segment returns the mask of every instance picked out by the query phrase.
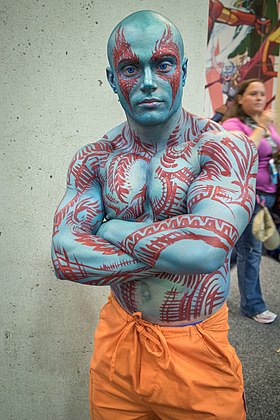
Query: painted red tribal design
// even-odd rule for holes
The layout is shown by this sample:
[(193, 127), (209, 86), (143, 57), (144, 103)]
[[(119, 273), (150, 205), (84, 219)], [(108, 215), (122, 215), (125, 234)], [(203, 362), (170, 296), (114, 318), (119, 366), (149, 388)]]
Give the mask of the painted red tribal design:
[(164, 32), (160, 40), (157, 41), (154, 51), (152, 55), (152, 60), (155, 61), (159, 60), (162, 57), (167, 57), (171, 55), (175, 55), (176, 59), (176, 67), (174, 72), (172, 75), (168, 74), (158, 74), (162, 79), (166, 80), (170, 83), (172, 90), (172, 103), (171, 108), (172, 108), (180, 83), (181, 65), (181, 61), (179, 48), (176, 42), (172, 41), (172, 33), (170, 25), (166, 24), (167, 28)]
[[(54, 226), (53, 235), (58, 234), (58, 229), (64, 218), (68, 215), (68, 223), (70, 223), (69, 213), (73, 207), (77, 204), (83, 193), (84, 193), (91, 187), (92, 183), (96, 182), (96, 178), (100, 165), (102, 166), (102, 160), (106, 162), (109, 152), (110, 154), (110, 149), (105, 141), (101, 141), (93, 145), (88, 145), (79, 152), (77, 154), (72, 161), (69, 168), (67, 178), (67, 185), (71, 185), (71, 178), (74, 178), (74, 182), (76, 190), (75, 196), (65, 205), (61, 209), (57, 209), (54, 221)], [(92, 214), (87, 217), (87, 227), (88, 229), (90, 224), (89, 220)], [(96, 208), (96, 214), (101, 212)], [(75, 209), (76, 213), (77, 216), (77, 209)], [(94, 206), (97, 206), (96, 202)]]
[[(76, 257), (71, 258), (65, 249), (55, 248), (54, 252), (56, 256), (53, 260), (53, 262), (57, 277), (61, 279), (67, 279), (72, 281), (90, 285), (92, 284), (100, 286), (118, 283), (126, 280), (130, 277), (119, 272), (121, 268), (132, 266), (133, 261), (123, 259), (120, 263), (116, 263), (109, 265), (103, 264), (96, 267), (82, 263)], [(93, 242), (92, 250), (104, 255), (116, 255), (116, 250), (106, 244), (105, 241), (99, 240), (100, 244), (97, 240)], [(79, 242), (86, 246), (90, 246), (88, 241), (85, 239), (79, 241), (79, 233), (77, 236)], [(141, 273), (144, 269), (136, 269), (135, 276), (141, 278)], [(121, 252), (122, 256), (123, 256), (123, 252)], [(94, 276), (94, 282), (92, 279)]]
[(120, 88), (130, 108), (131, 108), (131, 105), (129, 96), (130, 92), (133, 87), (138, 81), (139, 77), (131, 78), (123, 78), (118, 66), (121, 61), (126, 60), (134, 61), (135, 63), (139, 63), (139, 58), (132, 50), (130, 43), (126, 39), (124, 33), (124, 28), (119, 27), (116, 33), (115, 40), (115, 45), (113, 49), (113, 57), (114, 67), (116, 71)]
[(202, 315), (206, 316), (214, 311), (214, 309), (222, 304), (224, 300), (224, 292), (223, 287), (219, 284), (221, 276), (226, 283), (226, 275), (220, 271), (214, 274), (202, 275), (194, 275), (186, 276), (188, 284), (192, 283), (192, 285), (186, 287), (187, 292), (183, 296), (176, 286), (174, 286), (165, 293), (165, 297), (160, 309), (161, 317), (161, 321), (169, 323), (178, 320), (178, 313), (180, 319), (196, 319)]
[[(245, 136), (229, 134), (218, 125), (183, 112), (168, 141), (168, 147), (157, 152), (156, 148), (144, 142), (124, 124), (113, 130), (100, 141), (82, 148), (76, 155), (69, 168), (66, 193), (55, 214), (52, 254), (54, 267), (57, 277), (84, 284), (99, 285), (110, 285), (120, 304), (130, 313), (141, 311), (148, 321), (165, 325), (192, 322), (203, 319), (216, 311), (226, 299), (229, 286), (229, 253), (251, 216), (254, 204), (254, 192), (256, 172), (257, 153)], [(199, 272), (192, 264), (194, 254), (198, 255)], [(213, 270), (211, 257), (219, 262)], [(204, 252), (210, 250), (208, 260)], [(210, 124), (213, 131), (206, 131)], [(168, 30), (164, 36), (169, 40)], [(156, 48), (162, 49), (159, 41)]]
[[(227, 253), (238, 239), (238, 231), (234, 226), (219, 219), (207, 217), (189, 215), (188, 217), (181, 216), (154, 224), (145, 228), (140, 229), (135, 233), (133, 233), (126, 238), (121, 245), (122, 249), (126, 250), (132, 255), (153, 267), (162, 252), (169, 245), (185, 239), (201, 240), (216, 248), (224, 249)], [(141, 239), (145, 239), (145, 247), (141, 246)], [(190, 232), (187, 231), (192, 228)]]

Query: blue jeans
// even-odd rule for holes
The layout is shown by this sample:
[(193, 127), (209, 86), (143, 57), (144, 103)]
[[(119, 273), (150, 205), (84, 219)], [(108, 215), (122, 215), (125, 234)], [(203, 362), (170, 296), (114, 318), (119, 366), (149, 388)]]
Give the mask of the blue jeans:
[[(259, 273), (262, 254), (262, 242), (255, 238), (252, 232), (252, 225), (255, 216), (260, 209), (260, 205), (256, 204), (252, 218), (242, 234), (236, 244), (237, 260), (237, 266), (238, 282), (241, 300), (240, 307), (241, 305), (241, 313), (246, 316), (251, 317), (266, 310), (266, 305), (263, 299), (261, 290)], [(271, 195), (262, 195), (261, 198), (263, 198), (267, 207), (271, 208), (275, 201), (275, 196)]]

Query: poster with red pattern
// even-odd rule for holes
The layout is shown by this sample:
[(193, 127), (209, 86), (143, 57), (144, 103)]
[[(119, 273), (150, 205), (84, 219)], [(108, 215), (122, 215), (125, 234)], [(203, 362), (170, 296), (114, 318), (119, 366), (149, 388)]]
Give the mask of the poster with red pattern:
[(219, 122), (219, 114), (224, 114), (230, 105), (235, 94), (237, 85), (244, 80), (258, 78), (265, 83), (267, 94), (267, 107), (273, 107), (274, 103), (277, 83), (277, 73), (279, 65), (280, 23), (280, 3), (276, 0), (256, 0), (252, 1), (222, 0), (209, 0), (208, 33), (204, 115)]

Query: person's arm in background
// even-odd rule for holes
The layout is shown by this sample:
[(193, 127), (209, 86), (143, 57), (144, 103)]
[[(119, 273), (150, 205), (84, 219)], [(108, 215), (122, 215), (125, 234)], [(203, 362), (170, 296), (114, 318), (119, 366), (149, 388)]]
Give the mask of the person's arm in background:
[(173, 217), (169, 219), (149, 224), (112, 220), (103, 224), (99, 229), (98, 234), (119, 247), (125, 252), (161, 272), (198, 274), (212, 272), (221, 267), (230, 251), (246, 226), (253, 212), (255, 197), (255, 182), (257, 167), (257, 153), (251, 141), (242, 134), (235, 136), (230, 133), (222, 132), (207, 132), (198, 139), (195, 146), (190, 146), (186, 143), (186, 156), (190, 152), (187, 147), (193, 147), (192, 153), (198, 158), (201, 171), (188, 190), (188, 214)]
[[(254, 143), (257, 149), (259, 148), (261, 141), (266, 135), (270, 133), (270, 126), (273, 122), (274, 118), (273, 116), (273, 112), (268, 110), (264, 110), (257, 120), (257, 126), (253, 130), (250, 136), (251, 139)], [(236, 118), (235, 118), (224, 121), (222, 125), (228, 131), (235, 132), (237, 131), (245, 133), (243, 127), (244, 127), (243, 123)]]

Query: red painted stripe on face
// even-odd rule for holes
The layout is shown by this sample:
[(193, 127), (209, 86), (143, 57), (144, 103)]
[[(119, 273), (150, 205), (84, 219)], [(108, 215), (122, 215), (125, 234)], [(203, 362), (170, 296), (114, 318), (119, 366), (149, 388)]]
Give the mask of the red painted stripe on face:
[(116, 34), (115, 41), (115, 46), (113, 49), (113, 55), (114, 67), (116, 70), (118, 80), (121, 91), (131, 109), (131, 105), (129, 96), (130, 92), (133, 87), (138, 81), (139, 77), (131, 78), (127, 79), (123, 77), (118, 67), (119, 63), (124, 60), (130, 60), (134, 61), (139, 62), (139, 58), (132, 50), (130, 43), (126, 39), (124, 33), (124, 29), (120, 27), (119, 28)]
[(175, 55), (177, 64), (175, 71), (172, 75), (168, 74), (169, 73), (159, 75), (162, 79), (166, 80), (170, 83), (172, 90), (172, 102), (171, 109), (173, 105), (175, 100), (175, 99), (180, 83), (180, 61), (181, 63), (179, 48), (177, 44), (172, 40), (172, 32), (170, 26), (171, 25), (167, 25), (167, 30), (165, 30), (160, 40), (159, 39), (156, 43), (155, 49), (152, 56), (152, 60), (158, 59), (161, 55), (162, 57), (170, 55)]

